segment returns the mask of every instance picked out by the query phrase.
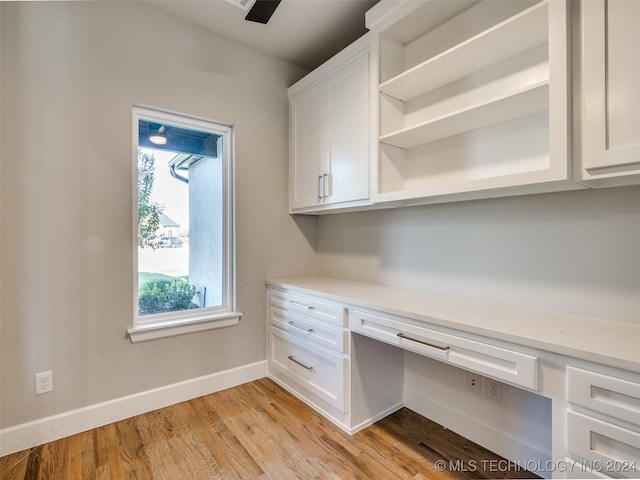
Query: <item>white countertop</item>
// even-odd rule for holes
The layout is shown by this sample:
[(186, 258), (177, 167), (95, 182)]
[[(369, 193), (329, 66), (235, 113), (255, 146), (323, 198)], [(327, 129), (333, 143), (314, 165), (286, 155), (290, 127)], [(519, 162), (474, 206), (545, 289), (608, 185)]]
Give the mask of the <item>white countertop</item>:
[(540, 310), (479, 299), (446, 295), (317, 276), (268, 279), (266, 284), (286, 288), (309, 294), (320, 294), (326, 298), (343, 303), (397, 315), (491, 338), (634, 371), (640, 373), (640, 322), (624, 322), (551, 311)]

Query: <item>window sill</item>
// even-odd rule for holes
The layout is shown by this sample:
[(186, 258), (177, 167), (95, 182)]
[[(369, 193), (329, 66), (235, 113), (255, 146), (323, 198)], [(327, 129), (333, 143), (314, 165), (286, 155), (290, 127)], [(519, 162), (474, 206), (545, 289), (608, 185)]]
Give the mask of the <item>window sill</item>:
[(222, 313), (198, 316), (192, 316), (186, 319), (180, 319), (142, 324), (127, 330), (131, 343), (138, 343), (157, 339), (222, 328), (237, 325), (242, 315), (240, 312), (227, 312)]

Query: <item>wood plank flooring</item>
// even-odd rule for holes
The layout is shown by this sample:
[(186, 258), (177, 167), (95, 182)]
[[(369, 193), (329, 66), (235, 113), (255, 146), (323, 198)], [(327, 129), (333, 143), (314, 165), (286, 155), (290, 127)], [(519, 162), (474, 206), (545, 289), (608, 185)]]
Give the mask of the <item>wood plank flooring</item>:
[[(105, 479), (116, 480), (287, 479), (410, 479), (537, 478), (526, 471), (486, 471), (481, 468), (491, 460), (500, 461), (500, 457), (405, 408), (352, 436), (343, 432), (269, 379), (265, 378), (250, 383), (131, 418), (0, 458), (0, 479), (5, 480), (80, 480)], [(443, 461), (446, 469), (438, 468), (438, 461)]]

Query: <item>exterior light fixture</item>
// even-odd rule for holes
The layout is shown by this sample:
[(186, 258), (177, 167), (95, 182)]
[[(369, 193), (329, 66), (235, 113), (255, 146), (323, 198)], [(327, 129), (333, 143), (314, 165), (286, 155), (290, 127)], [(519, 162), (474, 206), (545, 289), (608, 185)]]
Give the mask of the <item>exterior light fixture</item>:
[(149, 140), (152, 144), (159, 145), (166, 145), (167, 141), (167, 139), (164, 132), (166, 126), (162, 125), (155, 133), (153, 133), (149, 136)]

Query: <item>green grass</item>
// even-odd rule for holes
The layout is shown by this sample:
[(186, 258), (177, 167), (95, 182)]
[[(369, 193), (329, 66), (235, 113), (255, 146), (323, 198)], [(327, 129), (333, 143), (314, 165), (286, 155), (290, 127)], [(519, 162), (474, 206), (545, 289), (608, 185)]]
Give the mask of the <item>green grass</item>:
[(177, 280), (188, 282), (188, 275), (176, 277), (163, 274), (159, 273), (143, 272), (138, 272), (138, 279), (139, 287), (145, 284), (152, 283), (166, 282), (171, 283)]

